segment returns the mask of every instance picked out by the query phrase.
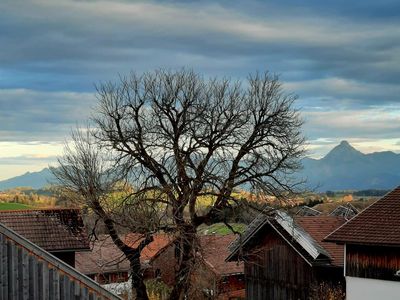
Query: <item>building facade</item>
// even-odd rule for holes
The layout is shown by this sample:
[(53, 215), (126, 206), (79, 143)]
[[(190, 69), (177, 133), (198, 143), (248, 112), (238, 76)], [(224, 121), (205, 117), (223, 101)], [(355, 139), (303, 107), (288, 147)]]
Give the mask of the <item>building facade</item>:
[(329, 235), (325, 240), (338, 243), (344, 245), (345, 268), (346, 284), (346, 299), (352, 300), (361, 299), (369, 300), (376, 299), (399, 299), (400, 291), (400, 188), (396, 188), (364, 210), (348, 222)]

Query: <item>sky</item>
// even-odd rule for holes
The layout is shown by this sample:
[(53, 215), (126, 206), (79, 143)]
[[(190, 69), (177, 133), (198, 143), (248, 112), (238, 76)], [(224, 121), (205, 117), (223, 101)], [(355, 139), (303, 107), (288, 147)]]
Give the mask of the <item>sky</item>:
[(300, 96), (296, 104), (305, 120), (304, 131), (312, 157), (321, 157), (342, 140), (347, 140), (359, 150), (369, 152), (388, 150), (400, 153), (400, 1), (394, 0), (322, 1), (318, 0), (306, 1), (290, 0), (264, 1), (192, 1), (64, 0), (0, 0), (0, 180), (31, 171), (37, 171), (55, 162), (70, 134), (71, 129), (89, 118), (96, 104), (95, 85), (134, 71), (139, 73), (160, 68), (180, 69), (185, 66), (207, 76), (221, 76), (244, 80), (251, 72), (268, 70), (279, 75), (285, 90)]

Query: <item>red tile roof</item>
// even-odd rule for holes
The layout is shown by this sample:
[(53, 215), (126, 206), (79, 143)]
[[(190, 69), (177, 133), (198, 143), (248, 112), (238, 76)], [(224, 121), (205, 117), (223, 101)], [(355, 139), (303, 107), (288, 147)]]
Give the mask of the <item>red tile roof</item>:
[[(141, 261), (146, 262), (152, 259), (162, 251), (166, 247), (173, 241), (173, 237), (169, 235), (165, 234), (156, 234), (153, 236), (154, 240), (149, 245), (144, 248), (141, 254)], [(137, 247), (143, 238), (141, 234), (130, 233), (125, 236), (125, 242), (129, 245), (133, 247)]]
[(26, 238), (35, 244), (48, 251), (90, 250), (87, 236), (79, 209), (41, 209), (39, 210), (26, 210), (4, 211), (0, 211), (0, 222)]
[[(124, 255), (115, 245), (108, 235), (99, 236), (99, 240), (94, 241), (93, 244), (92, 251), (88, 252), (80, 252), (76, 253), (76, 261), (75, 263), (76, 269), (85, 274), (98, 274), (110, 272), (115, 272), (128, 271), (130, 267), (129, 262)], [(141, 254), (141, 263), (146, 264), (171, 243), (172, 239), (171, 237), (165, 234), (157, 234), (153, 236), (154, 241), (144, 248)], [(133, 233), (129, 233), (123, 238), (126, 243), (134, 247), (138, 245), (142, 239), (142, 235)]]
[(387, 194), (382, 198), (371, 205), (345, 224), (326, 237), (325, 241), (330, 241), (344, 243), (377, 245), (400, 246), (400, 187), (398, 187)]
[(236, 236), (233, 234), (223, 236), (219, 235), (208, 235), (200, 236), (201, 252), (202, 257), (206, 263), (212, 270), (215, 274), (220, 276), (224, 276), (232, 274), (244, 273), (244, 267), (243, 262), (238, 263), (236, 262), (226, 262), (225, 259), (230, 253), (228, 249), (229, 244), (235, 240)]
[(332, 232), (345, 223), (345, 219), (341, 217), (329, 216), (302, 216), (300, 217), (296, 217), (295, 221), (323, 248), (328, 252), (332, 259), (331, 264), (338, 266), (343, 266), (344, 258), (343, 245), (340, 245), (323, 241), (327, 234)]

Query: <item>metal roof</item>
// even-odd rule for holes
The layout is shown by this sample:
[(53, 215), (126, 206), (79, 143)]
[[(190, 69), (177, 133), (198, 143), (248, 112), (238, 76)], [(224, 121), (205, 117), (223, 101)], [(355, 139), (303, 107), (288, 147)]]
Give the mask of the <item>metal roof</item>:
[(345, 206), (341, 205), (339, 206), (328, 215), (335, 216), (339, 216), (349, 219), (353, 217), (358, 214), (358, 210), (352, 205), (349, 203), (348, 202)]
[(282, 211), (277, 211), (275, 220), (279, 223), (284, 230), (291, 235), (294, 240), (302, 246), (313, 259), (317, 259), (322, 255), (326, 256), (327, 258), (331, 258), (328, 252), (324, 249), (301, 227), (293, 220), (293, 218), (286, 213)]
[(296, 213), (296, 215), (305, 216), (316, 216), (321, 214), (321, 212), (315, 209), (308, 206), (302, 206)]
[[(230, 261), (233, 257), (241, 252), (243, 248), (257, 232), (267, 224), (269, 225), (280, 233), (279, 231), (283, 230), (291, 239), (286, 241), (293, 247), (295, 247), (293, 241), (299, 245), (313, 260), (324, 259), (332, 260), (332, 256), (321, 246), (318, 243), (313, 237), (300, 226), (295, 221), (292, 217), (285, 212), (276, 210), (275, 209), (271, 215), (271, 208), (268, 207), (266, 213), (260, 213), (248, 227), (244, 233), (229, 245), (230, 255), (225, 259)], [(277, 228), (278, 224), (281, 229)]]

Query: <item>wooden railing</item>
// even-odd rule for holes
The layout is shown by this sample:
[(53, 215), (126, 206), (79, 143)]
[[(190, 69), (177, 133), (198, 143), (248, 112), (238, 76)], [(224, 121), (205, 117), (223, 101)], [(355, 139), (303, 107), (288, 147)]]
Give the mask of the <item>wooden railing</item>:
[(87, 299), (91, 300), (104, 299), (115, 300), (120, 298), (105, 289), (88, 277), (82, 274), (75, 269), (5, 226), (0, 223), (0, 299), (25, 299), (29, 300), (42, 299), (46, 300), (61, 299)]

